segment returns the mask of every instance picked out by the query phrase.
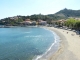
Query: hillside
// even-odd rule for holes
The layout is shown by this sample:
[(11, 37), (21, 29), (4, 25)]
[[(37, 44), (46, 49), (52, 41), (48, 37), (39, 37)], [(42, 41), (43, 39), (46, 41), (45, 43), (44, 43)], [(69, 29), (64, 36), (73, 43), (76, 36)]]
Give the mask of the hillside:
[(50, 14), (46, 16), (48, 16), (54, 20), (65, 19), (69, 17), (80, 17), (80, 10), (76, 10), (66, 9), (67, 8), (63, 9), (54, 14)]
[(27, 19), (29, 19), (33, 21), (38, 21), (39, 19), (49, 22), (47, 23), (51, 23), (52, 20), (54, 20), (67, 19), (69, 17), (80, 17), (80, 10), (74, 10), (68, 9), (64, 8), (66, 9), (61, 10), (54, 14), (43, 15), (41, 14), (36, 14), (29, 16), (20, 16), (20, 15), (12, 17), (5, 18), (0, 20), (0, 25), (19, 25), (19, 23), (25, 21)]
[(60, 12), (55, 13), (55, 16), (66, 17), (80, 17), (80, 10), (76, 10), (66, 9), (65, 7), (65, 9), (58, 11)]

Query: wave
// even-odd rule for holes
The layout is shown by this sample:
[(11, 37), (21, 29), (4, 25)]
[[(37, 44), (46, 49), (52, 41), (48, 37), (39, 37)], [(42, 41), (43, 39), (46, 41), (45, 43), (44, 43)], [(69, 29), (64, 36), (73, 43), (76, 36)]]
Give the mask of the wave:
[(41, 37), (41, 35), (36, 35), (38, 36), (24, 36), (27, 37)]
[(48, 30), (53, 33), (54, 37), (54, 41), (44, 54), (40, 55), (37, 56), (36, 59), (32, 59), (34, 60), (38, 60), (44, 56), (44, 55), (48, 55), (46, 54), (51, 50), (55, 43), (56, 44), (58, 39), (59, 40), (60, 40), (59, 36), (54, 32), (46, 28), (43, 28), (47, 30)]
[(26, 33), (32, 33), (30, 32), (23, 32)]

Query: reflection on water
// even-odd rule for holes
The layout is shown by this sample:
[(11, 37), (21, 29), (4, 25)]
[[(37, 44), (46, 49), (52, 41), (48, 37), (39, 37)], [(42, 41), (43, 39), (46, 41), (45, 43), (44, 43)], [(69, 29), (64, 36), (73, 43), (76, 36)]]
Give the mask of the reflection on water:
[(49, 31), (41, 28), (37, 28), (33, 27), (35, 28), (29, 28), (19, 27), (17, 28), (0, 28), (0, 60), (30, 60), (35, 56), (42, 54), (48, 49), (53, 42), (54, 36), (53, 38), (53, 34)]

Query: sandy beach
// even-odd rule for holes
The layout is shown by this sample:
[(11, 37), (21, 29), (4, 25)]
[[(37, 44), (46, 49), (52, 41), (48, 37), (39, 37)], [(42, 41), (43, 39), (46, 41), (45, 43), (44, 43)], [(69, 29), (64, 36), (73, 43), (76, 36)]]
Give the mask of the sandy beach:
[[(47, 29), (49, 29), (55, 32), (56, 32), (56, 34), (60, 37), (61, 43), (60, 41), (60, 46), (58, 50), (59, 51), (57, 51), (47, 59), (50, 60), (80, 60), (80, 39), (79, 35), (76, 35), (76, 33), (72, 31), (62, 29), (51, 27), (47, 27)], [(45, 60), (44, 58), (43, 60)], [(67, 34), (67, 32), (68, 32), (68, 33)], [(72, 36), (72, 34), (73, 34), (73, 35)]]

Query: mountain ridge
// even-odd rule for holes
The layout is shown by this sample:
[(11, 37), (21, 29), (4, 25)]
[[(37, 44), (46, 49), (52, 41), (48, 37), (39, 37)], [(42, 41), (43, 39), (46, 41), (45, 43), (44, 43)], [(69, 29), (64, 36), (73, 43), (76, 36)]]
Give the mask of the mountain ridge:
[(17, 25), (21, 22), (26, 21), (24, 20), (29, 19), (33, 21), (38, 21), (39, 19), (49, 22), (50, 24), (52, 20), (55, 20), (66, 19), (70, 17), (75, 17), (76, 19), (76, 17), (80, 18), (80, 10), (75, 10), (64, 8), (66, 9), (63, 9), (54, 14), (43, 15), (41, 14), (36, 14), (29, 16), (22, 16), (20, 15), (12, 17), (5, 18), (0, 20), (0, 26), (2, 24), (3, 25), (8, 24), (13, 25)]
[(80, 17), (80, 10), (75, 10), (64, 8), (66, 9), (61, 10), (54, 14), (57, 16), (61, 16), (68, 17)]

